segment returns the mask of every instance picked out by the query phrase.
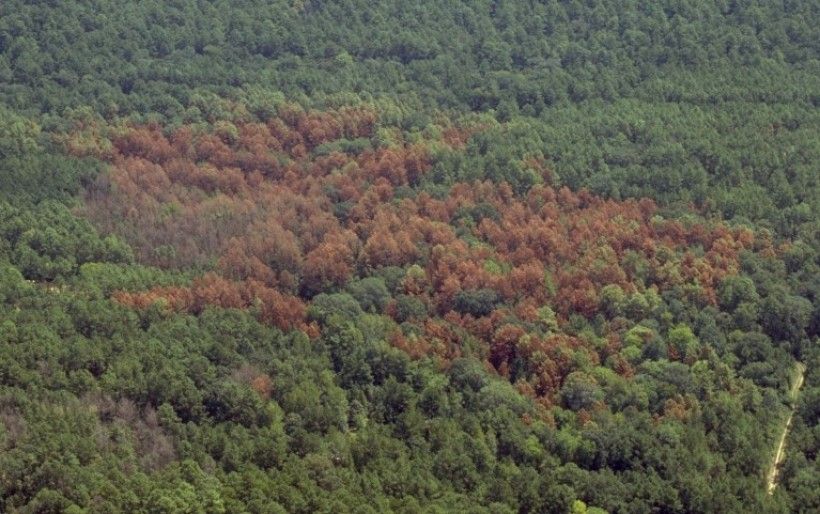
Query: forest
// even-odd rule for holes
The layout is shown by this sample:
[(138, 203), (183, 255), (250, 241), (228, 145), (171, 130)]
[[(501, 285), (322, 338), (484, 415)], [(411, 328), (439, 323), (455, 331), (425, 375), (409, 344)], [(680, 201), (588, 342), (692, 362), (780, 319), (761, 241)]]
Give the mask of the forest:
[[(820, 5), (810, 1), (411, 0), (85, 1), (39, 2), (0, 2), (0, 512), (16, 513), (520, 513), (811, 513), (820, 510), (820, 198)], [(775, 457), (783, 436), (785, 458)]]

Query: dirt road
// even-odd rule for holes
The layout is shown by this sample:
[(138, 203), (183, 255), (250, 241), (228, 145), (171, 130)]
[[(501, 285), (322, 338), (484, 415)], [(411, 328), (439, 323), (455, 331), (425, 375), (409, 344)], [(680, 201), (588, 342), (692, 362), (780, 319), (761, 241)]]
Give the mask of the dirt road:
[(780, 439), (776, 453), (767, 477), (767, 490), (768, 494), (772, 494), (776, 488), (779, 468), (785, 456), (784, 450), (786, 441), (791, 425), (796, 406), (797, 395), (803, 383), (805, 371), (805, 367), (802, 363), (798, 363), (797, 366), (798, 375), (797, 379), (793, 385), (790, 394), (791, 398), (794, 403), (794, 406), (791, 411), (787, 420)]

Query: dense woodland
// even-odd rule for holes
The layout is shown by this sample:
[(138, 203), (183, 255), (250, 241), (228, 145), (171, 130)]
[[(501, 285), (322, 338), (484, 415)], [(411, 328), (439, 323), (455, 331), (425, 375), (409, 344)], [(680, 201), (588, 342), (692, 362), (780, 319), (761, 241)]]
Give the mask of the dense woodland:
[[(820, 509), (820, 172), (820, 5), (810, 1), (397, 1), (5, 1), (0, 4), (0, 513), (370, 513), (393, 512), (561, 513), (816, 512)], [(786, 417), (796, 410), (775, 494), (767, 495), (765, 482)], [(797, 362), (806, 366), (805, 385), (795, 398)]]

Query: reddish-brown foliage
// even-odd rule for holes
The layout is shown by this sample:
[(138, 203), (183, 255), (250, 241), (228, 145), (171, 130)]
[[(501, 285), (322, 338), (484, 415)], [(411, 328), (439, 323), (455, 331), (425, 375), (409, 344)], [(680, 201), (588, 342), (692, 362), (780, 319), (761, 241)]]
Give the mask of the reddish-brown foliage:
[[(140, 310), (157, 303), (167, 309), (197, 313), (208, 306), (255, 309), (261, 319), (284, 330), (298, 328), (317, 338), (318, 326), (305, 324), (306, 301), (314, 294), (342, 287), (358, 274), (388, 266), (410, 267), (401, 282), (402, 291), (421, 300), (437, 317), (417, 321), (419, 332), (410, 336), (396, 330), (390, 341), (413, 356), (435, 355), (444, 363), (461, 355), (466, 339), (482, 342), (485, 357), (494, 368), (549, 405), (567, 375), (581, 362), (596, 363), (605, 360), (624, 377), (634, 372), (630, 364), (619, 356), (621, 321), (613, 320), (604, 346), (541, 326), (540, 308), (550, 306), (562, 326), (573, 313), (593, 317), (600, 313), (602, 287), (615, 284), (627, 295), (684, 286), (695, 302), (714, 304), (719, 281), (736, 271), (741, 250), (772, 251), (771, 241), (756, 239), (752, 231), (715, 224), (688, 225), (659, 218), (652, 200), (613, 201), (547, 184), (533, 187), (524, 197), (516, 196), (509, 185), (484, 182), (454, 184), (445, 197), (406, 193), (433, 165), (428, 143), (396, 144), (348, 153), (317, 148), (340, 139), (374, 138), (375, 112), (365, 108), (346, 108), (318, 113), (290, 105), (266, 123), (215, 123), (211, 131), (184, 126), (167, 133), (155, 125), (111, 129), (110, 142), (90, 143), (88, 138), (101, 137), (103, 129), (83, 127), (82, 137), (65, 137), (67, 148), (107, 158), (111, 171), (86, 199), (85, 214), (103, 231), (125, 236), (143, 262), (166, 267), (210, 266), (212, 270), (186, 287), (165, 287), (137, 293), (116, 292), (115, 300)], [(491, 289), (497, 296), (497, 308), (485, 317), (454, 313), (459, 293)], [(479, 127), (462, 128), (444, 124), (439, 144), (459, 150)], [(548, 179), (552, 175), (545, 162), (529, 158), (526, 164)], [(462, 213), (477, 210), (494, 213), (466, 222)], [(385, 308), (388, 315), (399, 316), (396, 299)]]

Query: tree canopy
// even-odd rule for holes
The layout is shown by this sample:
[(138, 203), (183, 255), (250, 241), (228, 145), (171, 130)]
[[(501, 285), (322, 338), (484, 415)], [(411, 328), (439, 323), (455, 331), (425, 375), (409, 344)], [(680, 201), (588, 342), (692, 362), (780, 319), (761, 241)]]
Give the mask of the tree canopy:
[[(6, 0), (0, 11), (0, 512), (84, 513), (475, 512), (479, 513), (814, 512), (819, 508), (820, 331), (820, 138), (820, 13), (814, 2), (427, 1), (97, 1), (28, 2)], [(785, 419), (795, 409), (777, 489), (769, 496), (764, 483)], [(797, 361), (806, 367), (804, 388), (793, 394)]]

